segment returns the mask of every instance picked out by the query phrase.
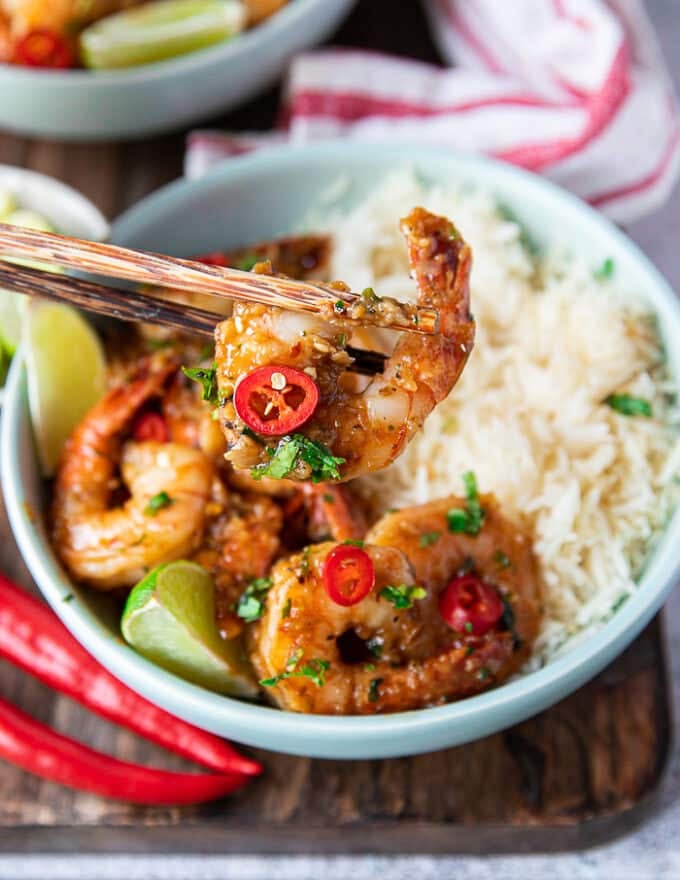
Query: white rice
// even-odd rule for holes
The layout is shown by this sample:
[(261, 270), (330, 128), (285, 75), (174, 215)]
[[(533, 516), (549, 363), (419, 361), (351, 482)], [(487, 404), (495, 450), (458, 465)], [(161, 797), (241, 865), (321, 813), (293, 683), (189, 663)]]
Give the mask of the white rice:
[[(437, 408), (404, 454), (386, 471), (357, 481), (378, 514), (389, 508), (417, 504), (449, 494), (462, 494), (461, 473), (474, 470), (481, 491), (495, 493), (510, 516), (522, 518), (533, 537), (544, 587), (545, 615), (532, 666), (543, 664), (578, 633), (591, 632), (607, 620), (633, 590), (655, 534), (665, 525), (677, 500), (680, 471), (680, 444), (670, 403), (674, 390), (667, 376), (653, 318), (631, 291), (620, 289), (619, 279), (597, 281), (590, 266), (555, 249), (537, 264), (517, 224), (505, 218), (488, 192), (427, 186), (407, 170), (391, 175), (356, 209), (325, 221), (336, 242), (332, 272), (359, 290), (367, 286), (402, 299), (415, 298), (397, 219), (417, 204), (452, 218), (473, 248), (472, 307), (477, 323), (477, 343), (462, 378), (448, 399)], [(623, 391), (651, 400), (655, 418), (624, 417), (602, 402), (610, 393)]]

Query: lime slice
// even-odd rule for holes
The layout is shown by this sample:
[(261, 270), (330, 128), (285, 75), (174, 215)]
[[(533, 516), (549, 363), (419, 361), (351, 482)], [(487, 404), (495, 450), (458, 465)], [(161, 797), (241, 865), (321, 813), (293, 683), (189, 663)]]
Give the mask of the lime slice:
[(9, 191), (4, 189), (0, 189), (0, 222), (7, 222), (7, 217), (18, 208), (18, 204), (13, 194)]
[(162, 565), (150, 572), (130, 593), (121, 620), (122, 633), (127, 642), (137, 651), (151, 661), (183, 678), (219, 693), (237, 696), (253, 696), (258, 692), (238, 640), (226, 641), (219, 635), (215, 621), (215, 590), (211, 576), (204, 568), (193, 562), (180, 560)]
[(13, 293), (0, 289), (0, 345), (9, 357), (13, 356), (21, 338), (22, 318), (27, 302), (23, 295)]
[(148, 64), (188, 53), (228, 39), (242, 30), (245, 24), (246, 14), (244, 7), (238, 0), (158, 0), (104, 18), (84, 30), (79, 39), (81, 60), (86, 67), (100, 69), (120, 68)]
[(105, 358), (99, 339), (90, 325), (70, 306), (52, 303), (31, 301), (26, 308), (22, 335), (28, 378), (28, 399), (39, 458), (43, 472), (47, 476), (53, 475), (66, 440), (85, 414), (105, 393)]

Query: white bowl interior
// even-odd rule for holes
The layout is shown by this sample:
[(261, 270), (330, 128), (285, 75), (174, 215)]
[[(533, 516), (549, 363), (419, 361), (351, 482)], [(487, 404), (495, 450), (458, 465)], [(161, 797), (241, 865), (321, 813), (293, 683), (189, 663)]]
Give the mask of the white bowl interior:
[[(640, 588), (599, 632), (583, 640), (544, 668), (479, 696), (438, 708), (374, 717), (334, 717), (297, 715), (221, 697), (187, 683), (153, 666), (121, 643), (117, 620), (106, 598), (72, 587), (51, 552), (40, 517), (33, 523), (25, 508), (41, 509), (43, 499), (28, 425), (23, 370), (17, 361), (12, 371), (1, 430), (2, 480), (12, 526), (25, 559), (45, 595), (64, 622), (95, 656), (128, 684), (167, 709), (203, 727), (245, 743), (284, 752), (330, 758), (362, 758), (414, 754), (461, 743), (491, 733), (530, 716), (566, 695), (604, 667), (633, 639), (659, 607), (676, 582), (680, 567), (680, 511), (676, 513), (654, 548), (640, 582)], [(357, 201), (389, 170), (399, 166), (413, 167), (425, 176), (478, 183), (508, 205), (536, 240), (544, 243), (553, 238), (566, 243), (598, 267), (605, 257), (612, 257), (625, 283), (648, 299), (657, 313), (672, 373), (680, 379), (680, 307), (672, 291), (656, 270), (626, 237), (580, 201), (544, 181), (507, 166), (474, 157), (457, 156), (441, 150), (332, 145), (282, 150), (230, 161), (199, 182), (180, 181), (151, 196), (121, 217), (113, 226), (112, 237), (117, 243), (182, 255), (238, 245), (295, 230), (332, 180), (346, 177), (345, 203)], [(62, 601), (74, 592), (76, 601)]]

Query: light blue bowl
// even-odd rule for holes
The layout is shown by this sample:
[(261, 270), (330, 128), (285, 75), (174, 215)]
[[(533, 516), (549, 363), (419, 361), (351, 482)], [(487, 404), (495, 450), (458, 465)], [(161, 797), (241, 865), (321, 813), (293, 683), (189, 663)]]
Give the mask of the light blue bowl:
[(179, 128), (230, 109), (275, 81), (294, 54), (323, 40), (334, 30), (356, 0), (293, 0), (266, 22), (228, 42), (174, 59), (132, 69), (113, 71), (47, 71), (0, 64), (0, 127), (25, 135), (74, 140), (95, 141), (141, 137)]
[[(370, 758), (414, 754), (459, 744), (497, 731), (534, 714), (562, 698), (596, 674), (631, 642), (662, 604), (675, 583), (680, 569), (680, 512), (676, 514), (651, 555), (638, 590), (598, 633), (589, 637), (539, 671), (478, 696), (438, 708), (376, 717), (334, 717), (299, 715), (221, 697), (180, 680), (143, 660), (121, 642), (117, 622), (106, 599), (73, 587), (54, 558), (40, 517), (32, 521), (31, 511), (41, 511), (43, 502), (28, 418), (23, 367), (18, 359), (12, 369), (2, 420), (0, 444), (2, 482), (13, 531), (28, 566), (50, 604), (75, 636), (121, 680), (168, 710), (200, 726), (243, 743), (282, 752), (328, 758)], [(653, 266), (623, 234), (580, 201), (543, 180), (502, 164), (436, 149), (394, 148), (346, 144), (331, 144), (299, 149), (289, 149), (233, 160), (198, 182), (178, 181), (141, 202), (114, 223), (112, 237), (116, 243), (183, 255), (236, 245), (292, 231), (329, 183), (344, 176), (351, 182), (345, 198), (349, 204), (362, 197), (389, 169), (406, 164), (435, 179), (475, 183), (496, 193), (540, 243), (554, 235), (597, 265), (610, 256), (627, 286), (647, 297), (657, 314), (673, 374), (680, 380), (680, 308), (671, 289)], [(77, 600), (63, 602), (72, 591)]]

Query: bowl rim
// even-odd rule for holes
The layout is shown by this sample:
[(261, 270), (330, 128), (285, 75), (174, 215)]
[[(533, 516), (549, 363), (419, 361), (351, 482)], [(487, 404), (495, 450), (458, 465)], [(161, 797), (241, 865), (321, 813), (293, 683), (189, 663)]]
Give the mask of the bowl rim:
[(345, 5), (349, 7), (356, 0), (292, 0), (264, 22), (225, 41), (182, 55), (149, 64), (110, 70), (94, 70), (78, 68), (67, 70), (44, 70), (0, 63), (0, 82), (4, 88), (10, 88), (14, 83), (37, 88), (45, 85), (45, 79), (49, 77), (50, 85), (60, 88), (78, 87), (103, 88), (113, 85), (120, 87), (131, 86), (156, 80), (162, 80), (202, 69), (211, 69), (214, 65), (237, 60), (254, 52), (264, 51), (270, 42), (274, 42), (290, 29), (304, 24), (304, 17), (331, 1), (339, 7)]
[[(642, 575), (643, 584), (599, 630), (541, 668), (484, 693), (438, 707), (374, 716), (339, 716), (307, 715), (273, 709), (214, 694), (165, 672), (117, 641), (92, 612), (77, 602), (63, 603), (71, 586), (51, 556), (50, 548), (41, 540), (23, 506), (24, 491), (20, 474), (22, 420), (27, 417), (23, 397), (24, 369), (20, 352), (12, 364), (0, 434), (0, 475), (11, 525), (27, 566), (44, 594), (68, 628), (104, 665), (139, 692), (190, 721), (224, 734), (228, 727), (233, 738), (280, 751), (322, 757), (336, 757), (341, 742), (361, 737), (361, 746), (346, 747), (341, 757), (377, 757), (426, 751), (452, 742), (445, 732), (455, 725), (481, 717), (503, 719), (479, 735), (517, 722), (551, 704), (593, 676), (621, 651), (650, 619), (680, 577), (680, 554), (673, 559), (667, 536), (680, 536), (680, 507), (675, 510), (663, 534)], [(133, 220), (141, 205), (159, 211), (181, 201), (188, 190), (196, 197), (222, 183), (274, 169), (283, 174), (331, 159), (360, 166), (367, 156), (397, 165), (447, 159), (462, 173), (477, 174), (482, 185), (505, 179), (529, 188), (557, 214), (567, 214), (601, 230), (619, 251), (627, 251), (648, 278), (647, 292), (654, 309), (671, 316), (672, 332), (680, 337), (680, 303), (663, 276), (635, 244), (605, 218), (576, 197), (543, 178), (495, 160), (435, 147), (391, 146), (330, 142), (302, 147), (280, 147), (226, 161), (197, 181), (178, 180), (160, 189), (121, 215), (112, 227), (114, 240), (117, 228)], [(410, 739), (407, 749), (402, 745), (405, 735)]]

